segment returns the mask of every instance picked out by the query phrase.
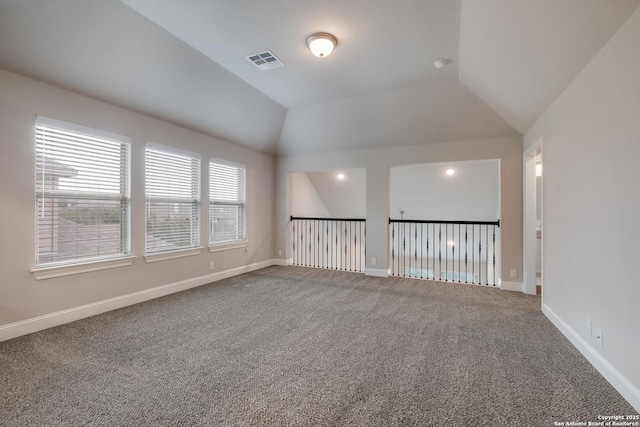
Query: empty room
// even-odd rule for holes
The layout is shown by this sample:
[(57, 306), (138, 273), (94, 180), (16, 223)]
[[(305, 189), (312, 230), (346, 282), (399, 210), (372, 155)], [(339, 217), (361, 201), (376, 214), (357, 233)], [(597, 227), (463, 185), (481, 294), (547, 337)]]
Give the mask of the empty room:
[(636, 268), (640, 247), (640, 0), (181, 0), (0, 0), (0, 426), (640, 426), (640, 280)]

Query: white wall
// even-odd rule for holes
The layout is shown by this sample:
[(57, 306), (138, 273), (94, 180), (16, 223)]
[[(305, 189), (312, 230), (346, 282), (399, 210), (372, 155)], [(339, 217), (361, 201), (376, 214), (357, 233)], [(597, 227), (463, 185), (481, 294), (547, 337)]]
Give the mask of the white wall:
[(474, 93), (456, 79), (438, 81), (428, 84), (324, 103), (294, 107), (288, 110), (278, 150), (285, 155), (323, 150), (330, 151), (361, 149), (476, 139), (484, 139), (520, 136), (517, 132)]
[[(404, 211), (404, 219), (480, 221), (494, 221), (498, 219), (499, 209), (499, 161), (475, 161), (473, 162), (451, 162), (410, 165), (390, 168), (390, 212), (392, 218), (400, 218), (400, 210)], [(445, 173), (448, 168), (455, 169), (455, 174), (450, 176)]]
[[(333, 218), (365, 218), (366, 214), (366, 170), (362, 168), (356, 168), (354, 169), (345, 169), (327, 172), (308, 172), (307, 174), (331, 215)], [(337, 180), (337, 174), (341, 172), (344, 176), (344, 180)]]
[(294, 216), (307, 217), (320, 217), (327, 218), (332, 216), (306, 173), (291, 173), (292, 187), (292, 210), (291, 214)]
[[(389, 168), (394, 166), (424, 163), (500, 159), (501, 212), (502, 266), (502, 277), (509, 277), (509, 269), (517, 269), (520, 277), (510, 280), (521, 281), (522, 259), (522, 141), (520, 137), (507, 138), (439, 143), (401, 147), (331, 152), (285, 156), (277, 158), (276, 192), (277, 201), (276, 212), (276, 248), (283, 251), (283, 259), (290, 250), (286, 241), (287, 233), (291, 233), (289, 220), (291, 206), (287, 196), (286, 173), (302, 171), (335, 170), (342, 168), (366, 168), (367, 269), (386, 270), (388, 266)], [(373, 266), (370, 258), (377, 258), (377, 264)]]
[[(525, 148), (543, 137), (543, 208), (544, 228), (543, 251), (544, 278), (543, 303), (545, 312), (636, 408), (640, 410), (640, 365), (637, 358), (640, 353), (640, 290), (637, 265), (640, 258), (640, 194), (638, 187), (640, 180), (640, 17), (638, 9), (525, 135)], [(603, 348), (598, 347), (594, 338), (587, 336), (585, 324), (587, 318), (592, 320), (594, 328), (602, 328), (604, 335)]]
[[(222, 271), (271, 259), (273, 254), (274, 164), (273, 157), (158, 120), (8, 72), (0, 70), (0, 206), (0, 326), (11, 323), (159, 286), (211, 274), (208, 262), (215, 261), (215, 271)], [(35, 261), (35, 120), (36, 114), (132, 137), (132, 253), (137, 257), (131, 266), (36, 281), (31, 271)], [(201, 192), (203, 201), (201, 211), (203, 244), (207, 243), (208, 158), (215, 157), (245, 164), (247, 168), (247, 214), (248, 248), (211, 253), (206, 249), (199, 255), (147, 264), (143, 256), (145, 236), (144, 199), (144, 147), (147, 140), (200, 153), (203, 163)]]

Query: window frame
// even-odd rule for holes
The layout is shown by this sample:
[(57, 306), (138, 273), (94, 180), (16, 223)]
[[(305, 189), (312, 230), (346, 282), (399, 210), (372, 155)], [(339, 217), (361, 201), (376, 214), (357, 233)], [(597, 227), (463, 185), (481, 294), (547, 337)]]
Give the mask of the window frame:
[[(246, 248), (248, 242), (247, 217), (247, 205), (246, 201), (247, 197), (247, 170), (246, 165), (218, 158), (209, 158), (209, 204), (208, 208), (209, 216), (208, 232), (209, 238), (209, 251), (214, 252), (232, 249)], [(211, 209), (216, 205), (235, 206), (241, 208), (243, 224), (241, 228), (243, 233), (242, 237), (236, 239), (212, 241), (214, 216)], [(243, 197), (238, 197), (238, 201), (224, 201), (213, 198), (214, 180), (213, 171), (215, 166), (221, 166), (242, 171), (242, 187), (238, 192)]]
[[(145, 251), (145, 260), (148, 262), (155, 262), (170, 259), (200, 254), (202, 252), (201, 223), (202, 219), (201, 208), (201, 177), (202, 163), (200, 154), (181, 149), (174, 147), (147, 141), (144, 150), (145, 211), (145, 241), (144, 245)], [(149, 236), (149, 223), (151, 204), (154, 198), (156, 202), (178, 205), (189, 203), (191, 204), (192, 213), (195, 212), (196, 216), (191, 218), (191, 230), (190, 239), (194, 239), (193, 244), (186, 246), (179, 246), (175, 248), (149, 250), (148, 242)], [(187, 197), (176, 197), (164, 196), (160, 197), (150, 196), (149, 189), (148, 150), (158, 153), (170, 156), (174, 156), (187, 158), (196, 163), (191, 170), (196, 172), (189, 177), (189, 181), (197, 187), (191, 189), (191, 198)], [(193, 222), (195, 218), (195, 225)]]
[[(37, 115), (34, 123), (35, 165), (34, 199), (35, 203), (35, 262), (31, 271), (37, 280), (85, 272), (131, 265), (135, 257), (131, 256), (131, 163), (132, 155), (131, 138), (110, 132)], [(55, 261), (43, 262), (40, 243), (41, 233), (39, 216), (44, 214), (46, 201), (52, 201), (54, 206), (61, 199), (82, 201), (93, 200), (100, 202), (119, 201), (119, 233), (118, 252), (104, 255), (78, 255), (76, 250), (76, 258), (72, 258)], [(46, 188), (46, 179), (55, 180), (55, 175), (51, 171), (47, 172), (46, 160), (48, 156), (44, 152), (55, 143), (39, 136), (41, 131), (45, 136), (47, 129), (57, 129), (59, 133), (69, 133), (71, 138), (81, 140), (102, 139), (120, 145), (119, 171), (117, 183), (119, 193), (102, 191), (85, 191), (78, 189), (61, 190), (57, 188)], [(94, 157), (88, 156), (76, 161), (86, 166), (86, 160), (97, 162), (99, 157), (109, 152), (104, 146), (93, 153), (89, 152)], [(85, 186), (88, 182), (100, 186), (105, 184), (104, 177), (82, 182)], [(57, 150), (70, 149), (73, 143), (68, 141), (57, 146)], [(88, 177), (97, 173), (98, 167), (87, 167)], [(59, 162), (64, 168), (74, 169), (63, 161)], [(55, 220), (53, 213), (51, 217), (52, 225)]]

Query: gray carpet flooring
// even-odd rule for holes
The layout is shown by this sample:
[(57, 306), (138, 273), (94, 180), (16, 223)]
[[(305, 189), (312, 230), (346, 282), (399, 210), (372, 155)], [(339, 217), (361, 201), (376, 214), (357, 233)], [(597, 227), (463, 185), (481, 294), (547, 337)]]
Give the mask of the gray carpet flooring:
[(539, 297), (469, 285), (448, 284), (397, 278), (375, 278), (357, 274), (297, 267), (272, 267), (23, 337), (0, 343), (0, 425), (5, 426), (342, 426), (553, 426), (555, 421), (595, 421), (598, 415), (637, 413), (541, 314)]

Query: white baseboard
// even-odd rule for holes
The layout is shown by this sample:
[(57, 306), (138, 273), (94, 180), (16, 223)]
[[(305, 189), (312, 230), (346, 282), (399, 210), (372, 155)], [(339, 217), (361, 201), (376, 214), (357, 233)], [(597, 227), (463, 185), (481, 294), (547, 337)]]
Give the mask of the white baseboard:
[(32, 318), (21, 321), (0, 326), (0, 342), (20, 336), (32, 333), (106, 312), (146, 301), (210, 283), (277, 264), (275, 260), (268, 260), (249, 265), (210, 274), (148, 289), (72, 308)]
[(271, 265), (281, 266), (285, 266), (289, 265), (287, 259), (283, 259), (277, 258), (278, 259), (273, 259), (273, 264)]
[(543, 304), (542, 311), (556, 327), (604, 377), (633, 407), (636, 411), (640, 412), (640, 390), (635, 386), (582, 337), (553, 311), (548, 305)]
[(512, 282), (502, 281), (501, 279), (497, 279), (500, 281), (498, 283), (501, 290), (512, 291), (524, 292), (524, 287), (522, 282)]
[(381, 277), (387, 277), (389, 276), (388, 271), (387, 269), (376, 269), (366, 268), (364, 274), (368, 276)]

